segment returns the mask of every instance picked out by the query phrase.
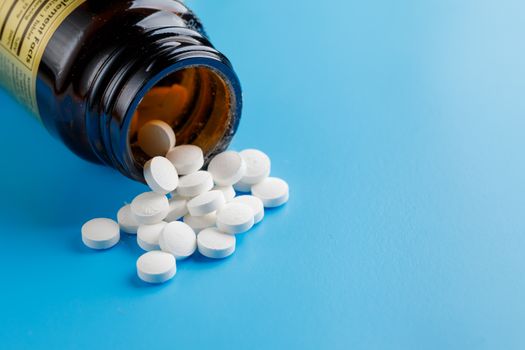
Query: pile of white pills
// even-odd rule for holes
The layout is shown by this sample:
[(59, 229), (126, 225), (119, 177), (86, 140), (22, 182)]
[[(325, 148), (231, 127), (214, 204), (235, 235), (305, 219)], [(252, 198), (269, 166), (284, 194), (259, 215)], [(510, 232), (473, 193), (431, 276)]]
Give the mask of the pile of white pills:
[(144, 177), (151, 191), (140, 194), (118, 211), (116, 221), (105, 218), (92, 219), (81, 226), (82, 240), (87, 247), (100, 250), (111, 248), (120, 241), (120, 231), (137, 236), (137, 245), (147, 252), (139, 257), (136, 264), (138, 278), (148, 283), (163, 283), (175, 277), (177, 261), (188, 258), (197, 251), (204, 256), (213, 259), (225, 258), (233, 254), (236, 248), (236, 235), (247, 232), (264, 218), (264, 209), (284, 205), (289, 199), (289, 185), (281, 178), (270, 177), (271, 161), (265, 153), (254, 149), (248, 149), (241, 152), (225, 151), (215, 156), (209, 163), (207, 170), (201, 170), (204, 164), (203, 152), (199, 147), (192, 145), (176, 145), (175, 135), (171, 127), (163, 121), (155, 120), (145, 124), (139, 132), (139, 144), (145, 153), (152, 157), (144, 166)]

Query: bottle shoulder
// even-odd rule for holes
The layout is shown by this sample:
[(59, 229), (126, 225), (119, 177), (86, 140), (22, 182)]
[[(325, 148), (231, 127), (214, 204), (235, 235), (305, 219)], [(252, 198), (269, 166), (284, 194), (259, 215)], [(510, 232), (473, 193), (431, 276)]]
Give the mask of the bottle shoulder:
[(53, 90), (59, 93), (65, 91), (70, 84), (77, 84), (76, 91), (81, 93), (86, 87), (81, 84), (89, 84), (90, 78), (94, 72), (89, 72), (90, 68), (96, 69), (111, 53), (123, 46), (131, 44), (139, 47), (148, 45), (148, 32), (167, 27), (177, 27), (190, 29), (206, 37), (202, 24), (195, 14), (180, 2), (172, 0), (142, 0), (124, 1), (120, 0), (112, 1), (87, 0), (65, 19), (53, 35), (46, 48), (39, 69), (39, 75), (46, 82), (53, 85)]

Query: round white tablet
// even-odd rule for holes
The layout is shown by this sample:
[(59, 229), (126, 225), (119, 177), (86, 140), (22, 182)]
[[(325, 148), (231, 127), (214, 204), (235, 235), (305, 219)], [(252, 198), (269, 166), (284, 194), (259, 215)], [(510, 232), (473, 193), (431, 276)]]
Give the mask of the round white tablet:
[(137, 221), (141, 224), (153, 224), (162, 221), (168, 213), (169, 207), (169, 203), (166, 196), (155, 192), (145, 192), (134, 198), (130, 206), (132, 212), (135, 216)]
[(99, 250), (102, 249), (107, 249), (112, 247), (120, 240), (120, 228), (118, 223), (113, 220), (105, 218), (97, 218), (89, 221), (84, 224), (81, 229), (82, 240), (85, 245), (90, 248)]
[(188, 201), (184, 198), (180, 197), (172, 197), (169, 201), (169, 210), (167, 215), (165, 219), (163, 219), (167, 222), (170, 222), (178, 220), (188, 213), (187, 204)]
[(217, 190), (213, 190), (199, 195), (188, 201), (187, 206), (189, 213), (193, 216), (202, 216), (213, 212), (221, 208), (226, 202), (222, 191)]
[(137, 221), (133, 213), (132, 213), (130, 205), (128, 203), (118, 211), (117, 216), (117, 220), (122, 231), (131, 234), (136, 234), (138, 228), (140, 224)]
[(269, 208), (276, 207), (282, 205), (288, 201), (289, 197), (289, 187), (287, 183), (282, 179), (273, 177), (269, 177), (262, 181), (262, 182), (252, 186), (252, 194), (257, 197), (261, 199), (265, 207)]
[(226, 202), (230, 202), (235, 197), (236, 193), (234, 188), (232, 187), (234, 186), (214, 186), (213, 190), (217, 190), (222, 191), (223, 194), (226, 201)]
[(175, 146), (176, 140), (175, 134), (171, 126), (165, 122), (160, 120), (153, 120), (148, 122), (141, 127), (138, 133), (138, 143), (142, 150), (150, 157), (161, 156), (165, 156), (169, 150)]
[(177, 260), (185, 259), (193, 254), (197, 247), (196, 238), (196, 234), (190, 226), (182, 222), (176, 221), (170, 223), (165, 226), (159, 239), (159, 244), (162, 251), (167, 252), (175, 256)]
[(215, 183), (220, 186), (228, 186), (237, 183), (244, 175), (246, 171), (246, 164), (238, 152), (230, 151), (225, 151), (215, 156), (209, 163), (208, 170), (212, 175)]
[(235, 190), (236, 191), (242, 193), (250, 193), (252, 185), (250, 184), (245, 183), (241, 180), (234, 184), (233, 186)]
[(247, 149), (240, 152), (241, 157), (242, 157), (246, 164), (246, 172), (241, 181), (246, 184), (256, 184), (260, 182), (266, 178), (270, 175), (271, 167), (271, 162), (269, 157), (264, 153), (258, 150), (252, 149)]
[(223, 233), (216, 228), (207, 228), (199, 233), (197, 237), (198, 251), (203, 255), (209, 258), (218, 259), (227, 257), (234, 253), (236, 245), (236, 240), (235, 236)]
[(171, 162), (166, 158), (160, 156), (156, 156), (144, 164), (144, 177), (149, 187), (155, 192), (162, 194), (166, 194), (176, 189), (179, 180), (177, 171)]
[(183, 221), (186, 223), (197, 233), (206, 228), (212, 227), (216, 225), (216, 213), (215, 212), (202, 216), (192, 216), (188, 214), (184, 216)]
[(235, 198), (234, 198), (232, 202), (236, 202), (243, 203), (247, 205), (253, 210), (254, 216), (254, 224), (256, 224), (260, 222), (264, 217), (264, 206), (262, 201), (258, 198), (254, 196), (248, 195), (242, 195), (244, 196), (239, 196)]
[(158, 250), (160, 249), (159, 242), (159, 238), (164, 228), (167, 224), (167, 223), (163, 221), (157, 224), (147, 225), (143, 225), (139, 226), (137, 233), (137, 243), (143, 250), (147, 251)]
[(175, 167), (180, 175), (185, 175), (193, 173), (201, 169), (204, 163), (203, 153), (200, 147), (193, 145), (181, 145), (172, 149), (167, 153), (166, 157)]
[(145, 282), (150, 283), (163, 283), (173, 278), (176, 273), (176, 261), (173, 255), (160, 251), (150, 251), (139, 257), (136, 264), (138, 277)]
[(229, 202), (217, 212), (217, 227), (222, 231), (229, 234), (236, 234), (243, 233), (251, 229), (254, 224), (254, 213), (250, 206), (246, 204), (238, 202)]
[(179, 184), (177, 188), (177, 194), (184, 197), (194, 197), (200, 194), (208, 191), (213, 188), (213, 180), (212, 176), (209, 172), (205, 171), (198, 171), (184, 176), (179, 179)]

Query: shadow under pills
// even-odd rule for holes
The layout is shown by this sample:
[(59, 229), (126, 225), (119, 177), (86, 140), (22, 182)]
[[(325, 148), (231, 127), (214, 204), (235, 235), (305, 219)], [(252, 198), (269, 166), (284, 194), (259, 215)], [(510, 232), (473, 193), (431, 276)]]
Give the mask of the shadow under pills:
[[(48, 134), (44, 128), (25, 114), (7, 122), (8, 125), (0, 130), (0, 148), (7, 150), (3, 155), (0, 194), (4, 198), (0, 202), (0, 222), (11, 230), (23, 229), (30, 234), (52, 233), (54, 228), (70, 228), (78, 230), (85, 221), (94, 217), (103, 217), (116, 218), (116, 212), (123, 202), (131, 200), (134, 193), (138, 193), (143, 186), (126, 178), (110, 168), (88, 162), (79, 158)], [(23, 130), (26, 135), (22, 137), (11, 130)], [(27, 136), (31, 141), (27, 142)]]

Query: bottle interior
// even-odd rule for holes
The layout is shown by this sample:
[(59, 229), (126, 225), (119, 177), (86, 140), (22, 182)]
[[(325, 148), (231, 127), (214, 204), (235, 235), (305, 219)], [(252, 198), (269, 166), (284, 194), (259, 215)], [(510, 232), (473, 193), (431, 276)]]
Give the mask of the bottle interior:
[(232, 116), (232, 100), (231, 91), (219, 73), (210, 68), (196, 66), (182, 69), (171, 74), (160, 81), (145, 95), (139, 104), (131, 120), (128, 134), (130, 148), (136, 162), (142, 166), (149, 158), (137, 144), (137, 137), (139, 129), (147, 122), (153, 120), (161, 120), (169, 124), (176, 133), (176, 145), (193, 144), (202, 148), (205, 155), (209, 155), (221, 142), (231, 128)]

